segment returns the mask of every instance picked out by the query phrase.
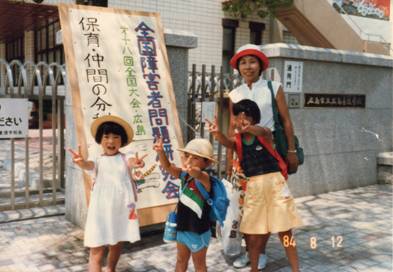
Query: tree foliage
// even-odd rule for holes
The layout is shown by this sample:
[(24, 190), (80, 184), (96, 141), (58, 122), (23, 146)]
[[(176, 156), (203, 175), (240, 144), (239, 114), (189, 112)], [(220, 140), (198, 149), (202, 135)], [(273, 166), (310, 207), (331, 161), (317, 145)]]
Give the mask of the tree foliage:
[(274, 15), (277, 8), (290, 6), (293, 4), (293, 0), (227, 0), (222, 3), (223, 11), (227, 12), (233, 16), (239, 18), (245, 18), (254, 13), (260, 17), (264, 18), (269, 15)]

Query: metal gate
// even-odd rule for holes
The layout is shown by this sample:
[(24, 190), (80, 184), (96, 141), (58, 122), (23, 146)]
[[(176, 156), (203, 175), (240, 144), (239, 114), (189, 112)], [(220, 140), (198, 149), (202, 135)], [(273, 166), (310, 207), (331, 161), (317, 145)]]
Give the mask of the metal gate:
[(8, 63), (0, 58), (0, 98), (26, 98), (30, 101), (31, 111), (28, 137), (21, 139), (0, 139), (0, 211), (6, 210), (50, 205), (64, 203), (64, 163), (65, 159), (64, 144), (64, 107), (65, 89), (66, 76), (65, 67), (55, 63), (49, 64), (41, 62), (36, 64), (32, 62), (21, 63), (18, 59)]
[(187, 126), (187, 142), (195, 137), (200, 138), (209, 138), (213, 144), (215, 155), (219, 163), (215, 165), (213, 170), (217, 175), (222, 176), (225, 170), (226, 160), (225, 155), (226, 151), (224, 147), (216, 141), (214, 141), (205, 126), (205, 120), (203, 120), (202, 114), (205, 102), (215, 102), (218, 125), (221, 131), (225, 133), (229, 122), (228, 107), (228, 95), (229, 91), (241, 84), (241, 79), (238, 74), (229, 73), (225, 74), (222, 68), (218, 69), (214, 66), (210, 66), (210, 71), (207, 71), (206, 65), (201, 65), (201, 72), (197, 71), (195, 63), (192, 66), (192, 70), (189, 75)]

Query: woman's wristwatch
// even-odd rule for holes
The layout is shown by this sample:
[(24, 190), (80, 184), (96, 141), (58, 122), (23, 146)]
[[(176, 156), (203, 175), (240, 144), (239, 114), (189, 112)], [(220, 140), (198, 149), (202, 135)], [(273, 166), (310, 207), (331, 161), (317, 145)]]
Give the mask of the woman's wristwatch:
[(292, 150), (287, 150), (288, 153), (297, 153), (296, 149)]

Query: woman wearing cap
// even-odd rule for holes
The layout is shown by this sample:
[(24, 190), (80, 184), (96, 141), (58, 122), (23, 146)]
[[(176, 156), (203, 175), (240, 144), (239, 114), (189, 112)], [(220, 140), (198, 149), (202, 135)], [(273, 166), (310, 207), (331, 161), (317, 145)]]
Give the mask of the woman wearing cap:
[(143, 157), (139, 158), (136, 152), (136, 158), (126, 158), (125, 154), (121, 153), (119, 149), (131, 143), (133, 136), (133, 131), (130, 125), (122, 119), (115, 116), (110, 115), (100, 117), (93, 122), (91, 126), (91, 133), (97, 143), (101, 145), (103, 153), (97, 157), (90, 160), (86, 160), (82, 157), (79, 146), (79, 152), (69, 149), (73, 157), (73, 162), (81, 168), (85, 170), (90, 170), (93, 174), (93, 182), (84, 235), (84, 245), (90, 248), (89, 261), (89, 272), (96, 272), (101, 271), (101, 265), (105, 247), (109, 245), (109, 251), (107, 263), (107, 271), (114, 272), (120, 256), (123, 241), (134, 242), (140, 240), (139, 225), (136, 213), (135, 205), (137, 198), (137, 194), (135, 185), (131, 178), (130, 168), (139, 168), (144, 166)]
[[(261, 77), (262, 72), (268, 68), (269, 64), (269, 60), (261, 50), (259, 46), (251, 44), (246, 44), (238, 49), (236, 53), (231, 60), (230, 64), (234, 69), (238, 70), (243, 79), (244, 83), (229, 93), (230, 101), (229, 107), (231, 119), (229, 133), (233, 133), (234, 116), (232, 110), (232, 103), (237, 103), (242, 100), (249, 99), (257, 103), (261, 114), (261, 118), (258, 126), (264, 127), (274, 131), (274, 125), (271, 93), (268, 86), (268, 82)], [(288, 143), (288, 156), (285, 158), (288, 166), (288, 172), (295, 172), (298, 166), (298, 160), (295, 151), (294, 135), (292, 122), (290, 118), (289, 111), (287, 106), (283, 89), (279, 82), (272, 81), (273, 90), (277, 104), (280, 117), (283, 123), (284, 129)], [(266, 254), (261, 254), (258, 258), (259, 252), (264, 252), (267, 241), (269, 236), (264, 235), (264, 239), (259, 235), (251, 235), (252, 239), (248, 239), (252, 245), (247, 246), (249, 252), (241, 256), (234, 262), (234, 266), (239, 268), (246, 266), (251, 260), (251, 264), (258, 262), (258, 269), (264, 268), (266, 264)], [(298, 260), (296, 252), (287, 247), (285, 248), (293, 271), (298, 271)], [(261, 251), (256, 252), (254, 243), (258, 243)], [(282, 241), (284, 237), (280, 237)]]

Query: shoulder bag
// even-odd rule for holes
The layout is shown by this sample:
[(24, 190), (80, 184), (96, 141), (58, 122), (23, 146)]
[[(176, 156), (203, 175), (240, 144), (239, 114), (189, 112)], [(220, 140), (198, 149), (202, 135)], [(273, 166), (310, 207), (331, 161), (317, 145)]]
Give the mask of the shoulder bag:
[[(271, 81), (268, 81), (268, 86), (271, 93), (272, 101), (272, 105), (274, 124), (274, 130), (273, 134), (275, 145), (277, 152), (282, 156), (285, 160), (287, 156), (288, 146), (287, 140), (283, 126), (278, 110), (278, 108), (273, 89)], [(304, 163), (304, 154), (303, 149), (304, 148), (300, 147), (299, 141), (296, 135), (294, 135), (294, 139), (296, 154), (300, 165)], [(293, 174), (296, 172), (289, 172), (288, 170), (288, 174)]]

